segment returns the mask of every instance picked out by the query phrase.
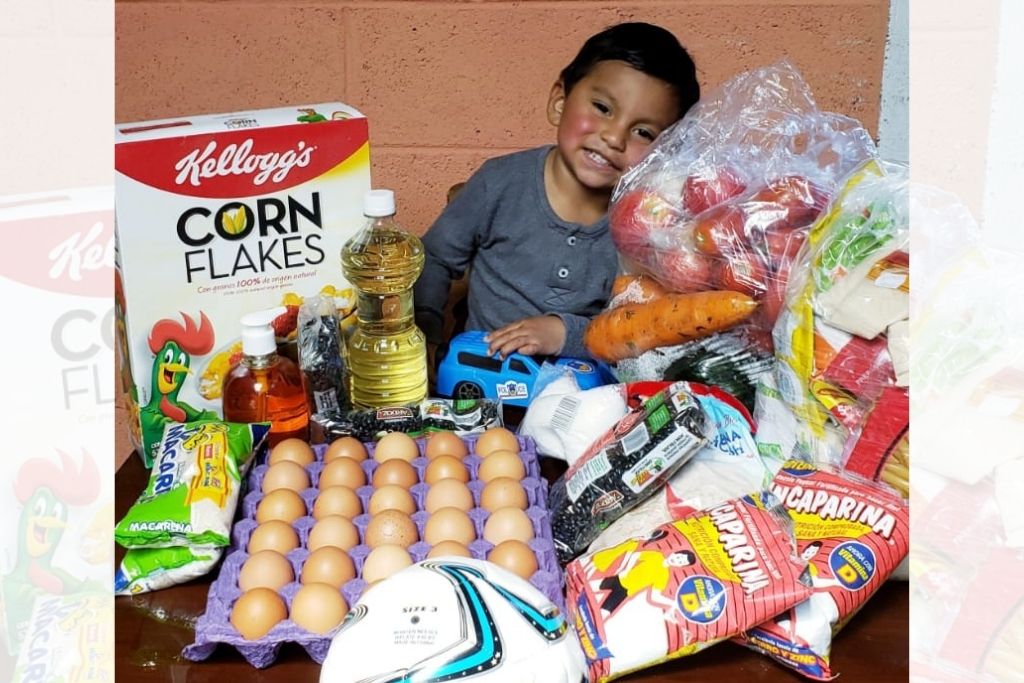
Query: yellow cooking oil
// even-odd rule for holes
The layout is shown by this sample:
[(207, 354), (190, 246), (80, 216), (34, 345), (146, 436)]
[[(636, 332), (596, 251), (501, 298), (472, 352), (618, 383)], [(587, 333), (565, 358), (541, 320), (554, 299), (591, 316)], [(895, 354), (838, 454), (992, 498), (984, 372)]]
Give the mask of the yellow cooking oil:
[(365, 227), (344, 245), (341, 256), (343, 272), (357, 293), (357, 325), (348, 343), (351, 399), (356, 408), (375, 408), (418, 404), (427, 397), (427, 365), (425, 337), (414, 321), (413, 286), (423, 268), (424, 248), (419, 238), (403, 229), (395, 220), (394, 193), (389, 190), (370, 190), (364, 200)]

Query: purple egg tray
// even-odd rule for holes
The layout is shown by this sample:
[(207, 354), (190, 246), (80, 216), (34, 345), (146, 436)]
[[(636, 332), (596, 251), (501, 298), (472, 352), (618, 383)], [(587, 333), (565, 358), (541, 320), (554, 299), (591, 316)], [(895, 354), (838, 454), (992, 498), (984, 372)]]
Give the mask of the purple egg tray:
[[(211, 657), (220, 642), (232, 646), (254, 667), (263, 668), (272, 665), (284, 643), (297, 643), (318, 663), (324, 662), (334, 631), (324, 634), (311, 633), (288, 618), (280, 622), (259, 640), (247, 640), (229, 623), (232, 606), (241, 594), (238, 584), (239, 573), (248, 556), (246, 549), (253, 530), (258, 526), (255, 520), (256, 509), (263, 496), (261, 484), (268, 467), (265, 462), (254, 466), (248, 476), (248, 492), (241, 501), (239, 518), (232, 530), (232, 542), (218, 575), (209, 590), (206, 610), (196, 623), (196, 641), (183, 650), (184, 657), (195, 662)], [(538, 570), (530, 579), (531, 583), (564, 611), (564, 576), (555, 554), (547, 503), (548, 484), (540, 475), (534, 443), (530, 438), (517, 437), (526, 471), (522, 484), (528, 499), (527, 515), (533, 523), (535, 537), (529, 543), (537, 558)], [(280, 590), (290, 613), (292, 601), (301, 586), (299, 579), (303, 565), (309, 554), (306, 545), (309, 534), (316, 521), (311, 515), (327, 443), (312, 446), (318, 459), (306, 467), (312, 486), (299, 494), (307, 505), (307, 515), (294, 521), (301, 545), (286, 556), (297, 579)], [(477, 479), (477, 472), (482, 459), (474, 454), (475, 443), (480, 434), (462, 435), (470, 453), (464, 460), (470, 475), (467, 485), (474, 497), (475, 506), (467, 513), (475, 525), (477, 538), (468, 547), (474, 558), (485, 559), (493, 546), (483, 538), (483, 528), (490, 513), (479, 506), (484, 483)], [(363, 562), (371, 550), (365, 543), (365, 532), (371, 516), (365, 512), (352, 519), (360, 534), (360, 543), (348, 552), (356, 568), (356, 578), (344, 584), (341, 590), (347, 604), (353, 607), (367, 586), (361, 577)], [(429, 486), (422, 480), (428, 461), (424, 456), (425, 440), (416, 439), (421, 455), (412, 461), (420, 481), (409, 489), (417, 505), (417, 511), (411, 516), (422, 539), (428, 514), (425, 510), (425, 499)], [(407, 548), (415, 563), (424, 560), (432, 547), (425, 542), (418, 541)], [(375, 443), (365, 443), (370, 458), (361, 463), (369, 483), (378, 464), (372, 459)], [(356, 489), (364, 512), (375, 489), (369, 484)]]

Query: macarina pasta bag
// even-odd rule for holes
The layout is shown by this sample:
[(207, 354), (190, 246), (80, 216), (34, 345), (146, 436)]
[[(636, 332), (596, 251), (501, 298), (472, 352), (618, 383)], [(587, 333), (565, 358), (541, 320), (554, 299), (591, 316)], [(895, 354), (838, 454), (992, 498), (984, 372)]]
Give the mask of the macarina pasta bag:
[(813, 591), (808, 599), (745, 633), (737, 640), (812, 679), (828, 680), (834, 677), (830, 664), (830, 650), (833, 637), (888, 578), (908, 553), (909, 545), (909, 508), (895, 492), (847, 473), (814, 466), (800, 461), (787, 461), (773, 480), (772, 491), (791, 517), (801, 558), (807, 562)]
[(786, 611), (811, 595), (804, 576), (805, 565), (796, 554), (789, 519), (772, 495), (759, 493), (728, 501), (653, 529), (646, 537), (634, 538), (574, 560), (566, 568), (567, 608), (587, 658), (591, 682), (600, 683), (667, 660), (693, 654)]

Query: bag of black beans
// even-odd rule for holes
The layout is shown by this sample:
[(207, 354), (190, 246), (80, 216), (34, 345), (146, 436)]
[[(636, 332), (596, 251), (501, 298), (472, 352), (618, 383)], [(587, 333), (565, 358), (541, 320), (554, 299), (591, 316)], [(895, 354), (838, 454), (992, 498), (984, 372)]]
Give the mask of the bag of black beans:
[(560, 562), (564, 564), (581, 554), (606, 527), (660, 489), (671, 476), (706, 444), (707, 415), (683, 382), (676, 382), (654, 395), (631, 412), (595, 442), (552, 487), (549, 499), (555, 548)]

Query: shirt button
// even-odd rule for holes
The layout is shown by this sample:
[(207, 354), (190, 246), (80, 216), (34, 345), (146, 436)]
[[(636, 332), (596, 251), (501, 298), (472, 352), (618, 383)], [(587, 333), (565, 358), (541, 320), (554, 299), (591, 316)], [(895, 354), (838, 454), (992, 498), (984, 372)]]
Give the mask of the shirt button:
[(569, 275), (569, 271), (567, 268), (563, 267), (559, 269), (557, 274), (559, 278), (564, 279), (568, 277)]
[(567, 239), (567, 243), (570, 247), (575, 245), (577, 240), (576, 236), (572, 235), (574, 236), (569, 236)]

